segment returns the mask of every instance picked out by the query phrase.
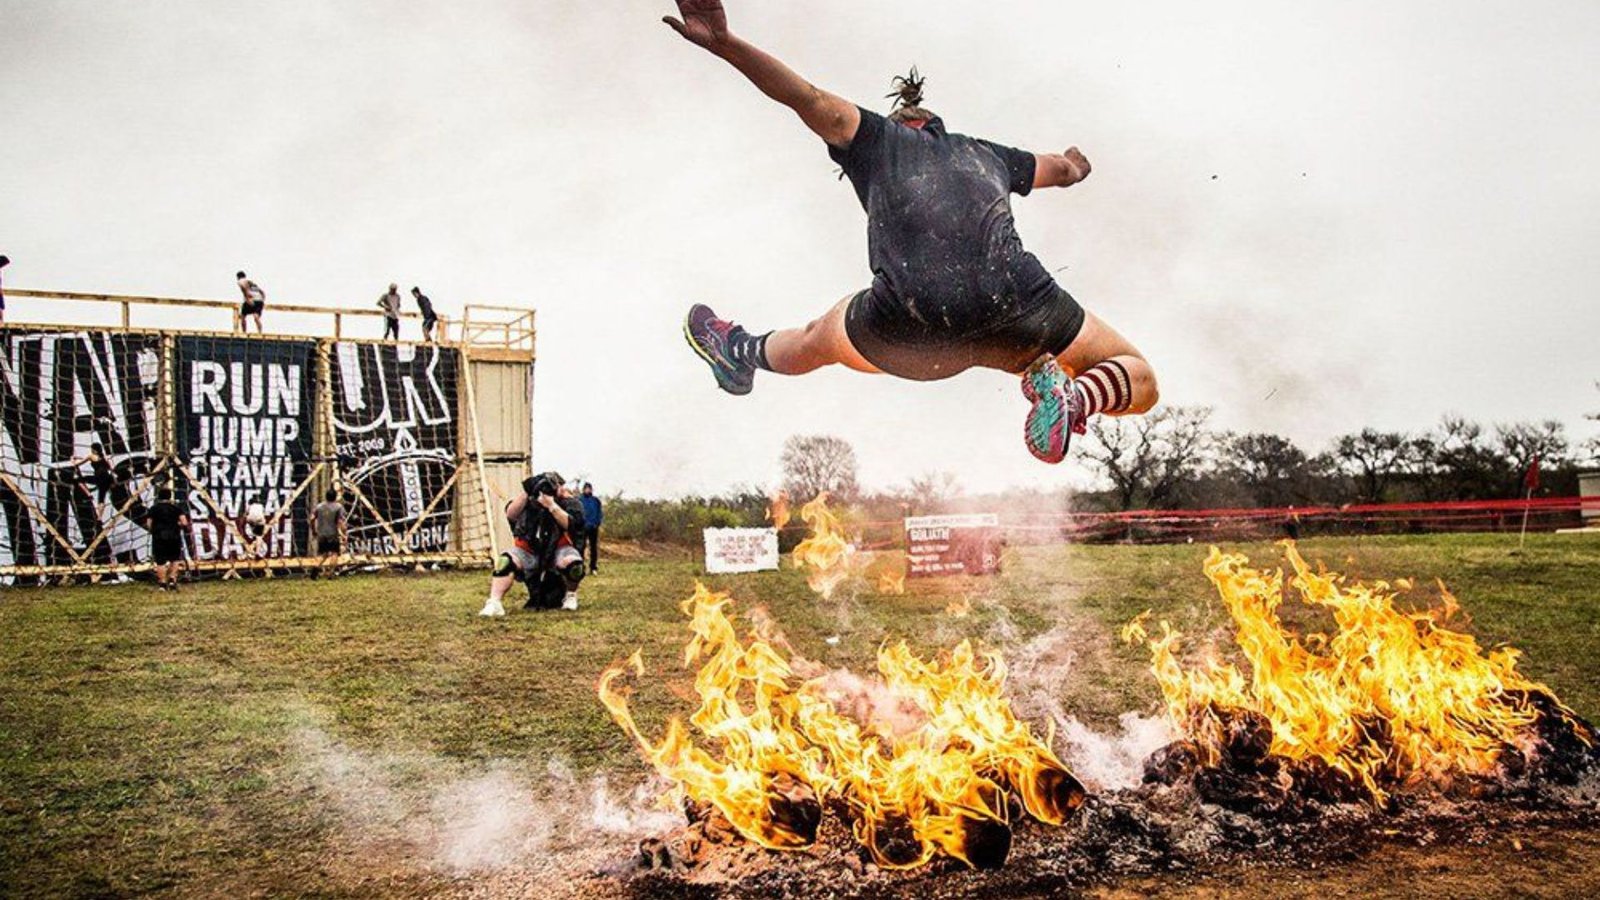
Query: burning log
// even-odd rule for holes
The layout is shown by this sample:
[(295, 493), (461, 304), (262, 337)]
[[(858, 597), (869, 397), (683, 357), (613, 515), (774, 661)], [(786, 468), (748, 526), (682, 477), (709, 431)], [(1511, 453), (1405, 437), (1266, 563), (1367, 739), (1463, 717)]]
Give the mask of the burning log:
[[(1497, 776), (1568, 785), (1600, 762), (1597, 735), (1543, 687), (1519, 674), (1515, 649), (1481, 649), (1472, 636), (1446, 627), (1458, 605), (1446, 591), (1442, 607), (1415, 613), (1397, 608), (1395, 588), (1384, 582), (1365, 584), (1311, 569), (1290, 544), (1285, 546), (1293, 576), (1250, 569), (1244, 557), (1212, 550), (1205, 567), (1236, 627), (1236, 640), (1249, 669), (1214, 662), (1186, 668), (1176, 654), (1181, 635), (1163, 621), (1160, 635), (1151, 639), (1141, 615), (1122, 631), (1126, 641), (1148, 641), (1154, 673), (1184, 738), (1146, 760), (1145, 781), (1166, 784), (1190, 780), (1204, 799), (1242, 812), (1277, 812), (1307, 800), (1340, 803), (1362, 798), (1381, 810), (1390, 807), (1395, 792), (1430, 791), (1470, 797), (1490, 789)], [(1303, 638), (1285, 629), (1277, 611), (1287, 595), (1332, 612), (1336, 631)]]
[(1221, 730), (1221, 748), (1230, 763), (1235, 767), (1248, 770), (1261, 766), (1267, 759), (1274, 738), (1271, 720), (1261, 713), (1244, 709), (1214, 709), (1213, 713)]
[(1562, 785), (1574, 785), (1585, 773), (1600, 769), (1600, 735), (1595, 728), (1568, 709), (1547, 690), (1507, 690), (1507, 702), (1528, 707), (1536, 711), (1536, 718), (1532, 729), (1536, 742), (1528, 754), (1527, 773), (1536, 779)]
[(1198, 746), (1192, 741), (1181, 739), (1159, 749), (1146, 759), (1143, 768), (1143, 783), (1150, 784), (1172, 785), (1192, 778), (1200, 766), (1200, 755)]
[[(599, 698), (662, 776), (674, 781), (695, 839), (709, 846), (730, 842), (735, 834), (771, 850), (794, 850), (814, 845), (822, 829), (824, 807), (846, 810), (856, 835), (881, 867), (918, 867), (942, 852), (978, 869), (1002, 865), (1011, 848), (1010, 818), (1024, 811), (1044, 824), (1061, 825), (1085, 800), (1086, 790), (1028, 725), (1015, 716), (1004, 693), (1005, 664), (998, 654), (980, 652), (965, 640), (941, 658), (923, 659), (902, 643), (884, 646), (878, 654), (879, 679), (870, 690), (839, 692), (825, 675), (802, 681), (780, 646), (758, 633), (743, 642), (723, 610), (730, 600), (701, 588), (684, 606), (694, 632), (685, 660), (704, 660), (694, 679), (701, 706), (687, 721), (703, 736), (697, 740), (680, 719), (671, 719), (659, 741), (642, 735), (630, 712), (625, 677), (645, 674), (640, 653), (601, 674)], [(852, 704), (849, 698), (862, 693), (883, 700)], [(691, 858), (699, 854), (698, 842), (687, 850)]]
[(1005, 823), (994, 819), (961, 817), (959, 821), (962, 828), (961, 845), (964, 851), (966, 861), (977, 870), (993, 870), (1003, 866), (1010, 852), (1012, 841), (1012, 829)]
[(1034, 774), (1033, 793), (1038, 797), (1049, 820), (1060, 822), (1083, 804), (1087, 796), (1087, 792), (1082, 783), (1064, 768), (1053, 765), (1044, 765)]
[(780, 774), (773, 779), (769, 786), (767, 808), (770, 821), (777, 827), (802, 839), (805, 844), (813, 843), (816, 839), (822, 816), (822, 806), (813, 789), (808, 785), (786, 774)]

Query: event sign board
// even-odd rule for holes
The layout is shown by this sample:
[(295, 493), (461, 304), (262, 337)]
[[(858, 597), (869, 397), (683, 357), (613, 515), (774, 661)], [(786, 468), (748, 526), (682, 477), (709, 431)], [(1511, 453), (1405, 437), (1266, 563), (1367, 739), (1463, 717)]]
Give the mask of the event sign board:
[[(155, 466), (161, 344), (159, 335), (97, 331), (51, 332), (13, 328), (0, 331), (0, 475), (0, 566), (61, 566), (76, 563), (71, 554), (87, 554), (82, 563), (139, 563), (148, 558), (149, 536), (133, 523), (152, 499), (151, 474)], [(97, 480), (87, 457), (98, 443), (108, 472)]]
[[(310, 475), (315, 404), (315, 343), (305, 340), (184, 336), (176, 338), (175, 380), (177, 458), (190, 477), (187, 498), (195, 556), (201, 560), (292, 557), (306, 555), (308, 493), (300, 489)], [(269, 524), (263, 536), (252, 538), (244, 520), (251, 506), (260, 504)]]
[(998, 573), (1001, 541), (997, 514), (959, 514), (934, 516), (906, 517), (905, 522), (907, 541), (907, 576), (924, 577), (961, 574), (976, 575)]
[(459, 409), (457, 387), (460, 354), (456, 349), (427, 345), (339, 342), (334, 345), (330, 366), (332, 424), (343, 480), (361, 495), (350, 512), (349, 539), (352, 552), (374, 555), (442, 552), (450, 549), (455, 510), (452, 484), (457, 470)]
[(777, 570), (779, 566), (779, 550), (777, 529), (773, 528), (708, 528), (703, 531), (706, 556), (706, 572), (713, 574), (727, 574)]

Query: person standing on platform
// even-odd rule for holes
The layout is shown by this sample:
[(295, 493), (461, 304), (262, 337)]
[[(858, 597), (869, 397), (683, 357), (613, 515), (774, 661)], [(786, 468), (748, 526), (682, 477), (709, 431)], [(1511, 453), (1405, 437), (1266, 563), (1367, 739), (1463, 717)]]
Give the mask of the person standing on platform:
[(244, 270), (236, 273), (237, 282), (243, 296), (239, 317), (239, 327), (242, 332), (248, 333), (248, 320), (254, 318), (258, 334), (263, 334), (262, 318), (265, 302), (265, 291), (245, 274)]
[(584, 514), (585, 531), (587, 539), (589, 556), (589, 572), (598, 573), (599, 530), (603, 520), (603, 507), (600, 498), (594, 494), (592, 484), (584, 482), (580, 499)]
[(377, 306), (382, 309), (384, 317), (384, 339), (398, 341), (400, 337), (400, 326), (401, 300), (398, 290), (397, 284), (391, 283), (386, 294), (382, 295), (377, 302)]
[(438, 319), (430, 299), (422, 293), (420, 287), (414, 286), (411, 291), (422, 318), (422, 330), (423, 340), (432, 343), (437, 343), (433, 332)]

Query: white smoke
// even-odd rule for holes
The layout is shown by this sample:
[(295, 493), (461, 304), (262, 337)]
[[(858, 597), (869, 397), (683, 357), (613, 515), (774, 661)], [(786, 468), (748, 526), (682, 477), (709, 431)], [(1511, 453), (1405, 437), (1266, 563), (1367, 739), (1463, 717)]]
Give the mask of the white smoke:
[[(639, 837), (666, 830), (681, 819), (654, 806), (664, 785), (647, 781), (618, 792), (603, 774), (581, 779), (559, 758), (532, 772), (508, 760), (470, 763), (415, 751), (388, 752), (354, 749), (311, 724), (296, 730), (293, 740), (297, 770), (324, 800), (354, 860), (365, 860), (375, 853), (397, 856), (447, 874), (482, 873), (523, 866), (574, 870), (593, 861), (589, 857), (596, 845), (614, 849), (617, 837)], [(596, 835), (608, 835), (612, 841), (593, 841)]]
[(1104, 790), (1135, 787), (1142, 781), (1144, 761), (1155, 751), (1177, 738), (1165, 716), (1146, 717), (1134, 712), (1127, 712), (1118, 717), (1120, 733), (1108, 734), (1098, 732), (1071, 717), (1061, 726), (1060, 737), (1066, 749), (1065, 760), (1074, 773), (1090, 788)]

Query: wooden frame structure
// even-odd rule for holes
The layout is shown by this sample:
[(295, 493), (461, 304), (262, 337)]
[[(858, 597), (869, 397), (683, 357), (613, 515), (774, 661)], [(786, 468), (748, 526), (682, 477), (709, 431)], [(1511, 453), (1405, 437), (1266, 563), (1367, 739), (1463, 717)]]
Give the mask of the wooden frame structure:
[[(126, 527), (128, 507), (158, 480), (184, 476), (197, 500), (213, 513), (237, 543), (256, 552), (251, 557), (188, 562), (189, 570), (232, 578), (252, 570), (270, 578), (276, 572), (315, 569), (321, 558), (260, 556), (260, 539), (253, 545), (176, 453), (175, 347), (180, 336), (315, 341), (314, 362), (317, 389), (309, 471), (266, 524), (267, 535), (292, 514), (301, 495), (336, 487), (354, 504), (367, 508), (399, 553), (343, 554), (341, 566), (459, 566), (485, 563), (500, 551), (503, 528), (492, 497), (508, 493), (491, 485), (491, 469), (502, 484), (518, 482), (530, 472), (531, 427), (519, 430), (528, 437), (519, 447), (485, 447), (479, 412), (494, 414), (508, 405), (506, 396), (488, 397), (482, 407), (477, 384), (484, 366), (525, 371), (529, 414), (536, 339), (535, 311), (514, 306), (469, 304), (458, 321), (440, 315), (435, 343), (459, 352), (458, 423), (455, 469), (408, 530), (398, 531), (341, 468), (333, 425), (330, 361), (335, 345), (413, 343), (346, 337), (347, 320), (382, 318), (381, 310), (271, 303), (266, 312), (297, 314), (305, 327), (256, 335), (142, 321), (163, 310), (173, 319), (200, 310), (228, 311), (237, 330), (239, 304), (229, 301), (7, 289), (7, 298), (42, 300), (42, 304), (12, 303), (0, 332), (145, 334), (160, 341), (155, 464), (131, 486), (131, 494), (81, 549), (66, 539), (31, 502), (0, 459), (0, 485), (25, 503), (42, 528), (52, 556), (66, 559), (66, 564), (0, 565), (0, 580), (100, 579), (149, 571), (149, 561), (95, 563), (94, 552), (118, 526)], [(404, 552), (430, 514), (448, 499), (453, 499), (451, 550), (438, 552)], [(114, 323), (86, 322), (104, 315), (62, 316), (75, 309), (114, 310)]]

